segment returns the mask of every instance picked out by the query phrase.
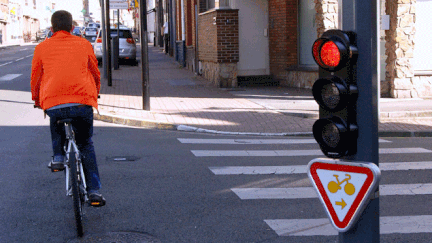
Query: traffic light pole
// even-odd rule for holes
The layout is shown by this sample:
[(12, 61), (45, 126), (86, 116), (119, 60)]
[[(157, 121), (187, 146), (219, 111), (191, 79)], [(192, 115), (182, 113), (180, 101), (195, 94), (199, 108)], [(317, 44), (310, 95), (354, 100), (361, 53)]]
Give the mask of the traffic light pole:
[(107, 72), (108, 86), (112, 86), (112, 72), (111, 67), (112, 69), (111, 54), (112, 56), (111, 49), (111, 43), (110, 39), (111, 35), (110, 25), (109, 0), (106, 0), (105, 5), (106, 3), (105, 8), (106, 8), (105, 12), (106, 22), (105, 20), (106, 27), (105, 32), (106, 30), (106, 42), (107, 54), (106, 58), (107, 66)]
[[(377, 42), (378, 44), (377, 15), (378, 9), (377, 0), (343, 0), (338, 3), (343, 1), (342, 12), (342, 29), (345, 31), (355, 31), (357, 35), (358, 58), (357, 65), (357, 83), (358, 89), (357, 112), (358, 135), (357, 146), (357, 152), (354, 157), (354, 161), (371, 162), (379, 166), (378, 141), (378, 55)], [(339, 233), (339, 242), (379, 242), (380, 238), (379, 211), (379, 187), (377, 187), (375, 195), (368, 203), (356, 224), (348, 232)]]
[(143, 110), (150, 111), (150, 88), (149, 75), (148, 52), (147, 27), (147, 9), (146, 0), (140, 0), (139, 5), (140, 15), (139, 13), (140, 21), (140, 28), (141, 50), (141, 58), (142, 76), (141, 74), (142, 80), (142, 92)]

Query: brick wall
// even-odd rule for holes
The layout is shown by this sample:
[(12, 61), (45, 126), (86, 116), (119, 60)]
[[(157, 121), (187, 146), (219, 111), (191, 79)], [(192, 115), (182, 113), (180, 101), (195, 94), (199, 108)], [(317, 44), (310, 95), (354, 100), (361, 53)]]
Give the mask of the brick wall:
[(269, 52), (270, 58), (270, 72), (274, 75), (275, 79), (287, 79), (287, 73), (286, 69), (290, 66), (297, 66), (298, 61), (297, 52), (298, 47), (297, 40), (297, 27), (298, 5), (297, 0), (269, 0), (269, 44), (270, 48)]
[(238, 16), (238, 10), (236, 9), (234, 10), (228, 9), (226, 10), (217, 10), (217, 18), (216, 22), (217, 30), (217, 38), (218, 62), (227, 63), (235, 63), (239, 61), (239, 39)]
[(200, 14), (198, 18), (198, 34), (199, 38), (198, 40), (199, 56), (199, 60), (202, 61), (217, 62), (217, 26), (213, 24), (215, 19), (217, 15), (217, 11), (211, 11), (207, 13)]
[(235, 63), (239, 61), (239, 41), (238, 18), (238, 10), (228, 9), (222, 10), (213, 10), (199, 15), (198, 22), (198, 33), (201, 38), (198, 39), (199, 43), (199, 60), (226, 63)]

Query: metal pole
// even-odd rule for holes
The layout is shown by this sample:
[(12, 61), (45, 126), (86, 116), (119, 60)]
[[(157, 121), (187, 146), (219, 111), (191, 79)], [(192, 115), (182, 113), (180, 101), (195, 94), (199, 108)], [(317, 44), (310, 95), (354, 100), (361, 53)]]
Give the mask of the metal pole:
[(103, 53), (102, 57), (103, 75), (104, 78), (107, 78), (107, 66), (106, 57), (107, 53), (106, 42), (106, 38), (105, 15), (105, 4), (104, 0), (100, 0), (101, 9), (102, 19), (101, 31), (102, 33), (102, 49)]
[(143, 110), (150, 110), (150, 92), (149, 72), (148, 57), (147, 22), (147, 9), (146, 0), (140, 0), (140, 26), (141, 48), (141, 58), (142, 76), (141, 74), (142, 80), (142, 92), (143, 106)]
[(111, 69), (112, 65), (111, 60), (111, 43), (110, 39), (111, 36), (110, 31), (111, 33), (110, 26), (110, 16), (109, 9), (110, 11), (109, 4), (109, 0), (106, 0), (106, 33), (107, 59), (106, 57), (107, 63), (107, 70), (108, 82), (108, 86), (112, 86), (112, 74)]
[[(377, 45), (378, 41), (377, 30), (377, 0), (364, 1), (362, 0), (343, 0), (343, 30), (350, 31), (355, 31), (357, 34), (358, 58), (357, 67), (357, 83), (358, 87), (357, 118), (358, 128), (357, 153), (354, 160), (369, 162), (379, 165), (378, 146), (378, 82), (377, 78), (378, 72), (378, 58)], [(370, 242), (380, 242), (379, 209), (379, 196), (370, 200), (356, 224), (348, 231), (343, 233), (339, 233), (339, 242), (361, 243)], [(378, 186), (375, 195), (379, 195), (379, 188)]]

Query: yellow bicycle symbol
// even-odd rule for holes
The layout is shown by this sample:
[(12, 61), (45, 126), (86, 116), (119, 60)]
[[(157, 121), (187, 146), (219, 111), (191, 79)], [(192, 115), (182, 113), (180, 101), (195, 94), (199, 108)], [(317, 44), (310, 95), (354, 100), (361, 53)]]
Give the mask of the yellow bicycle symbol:
[(340, 182), (339, 183), (338, 176), (339, 175), (333, 175), (336, 179), (337, 182), (333, 181), (330, 181), (328, 184), (328, 190), (332, 193), (336, 193), (339, 189), (340, 191), (341, 187), (340, 185), (346, 181), (346, 185), (344, 187), (345, 194), (352, 195), (355, 193), (355, 188), (353, 184), (348, 182), (351, 178), (352, 177), (348, 174), (346, 174), (347, 178), (346, 178)]

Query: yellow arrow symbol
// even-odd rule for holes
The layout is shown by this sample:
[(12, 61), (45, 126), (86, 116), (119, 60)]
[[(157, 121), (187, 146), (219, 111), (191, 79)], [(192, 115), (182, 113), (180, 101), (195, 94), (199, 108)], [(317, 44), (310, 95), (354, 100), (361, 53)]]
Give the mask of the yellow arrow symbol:
[(342, 206), (342, 209), (347, 205), (345, 201), (342, 199), (341, 202), (337, 202), (336, 200), (336, 205)]

